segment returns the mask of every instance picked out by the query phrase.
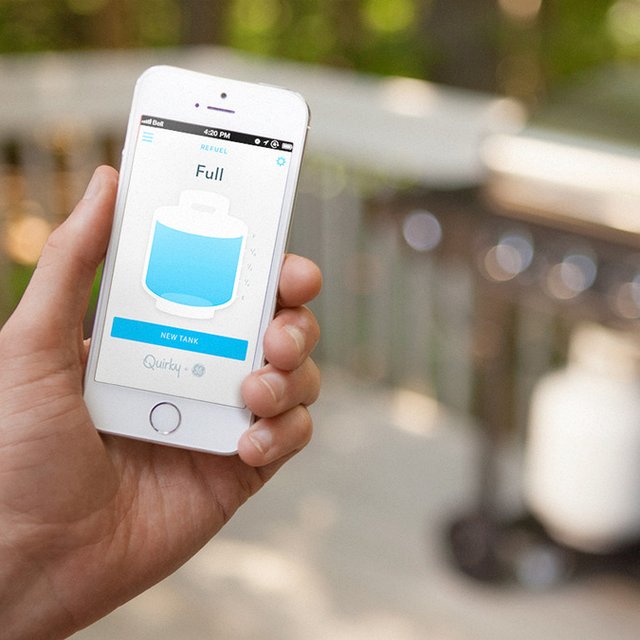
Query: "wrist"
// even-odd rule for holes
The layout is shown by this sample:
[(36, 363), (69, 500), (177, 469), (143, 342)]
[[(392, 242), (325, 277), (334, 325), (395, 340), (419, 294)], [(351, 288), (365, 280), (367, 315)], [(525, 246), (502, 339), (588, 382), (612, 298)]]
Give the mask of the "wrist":
[(48, 578), (44, 563), (30, 558), (12, 547), (0, 546), (0, 612), (0, 626), (2, 637), (8, 640), (30, 640), (63, 638), (75, 630), (73, 616), (56, 597), (54, 586)]

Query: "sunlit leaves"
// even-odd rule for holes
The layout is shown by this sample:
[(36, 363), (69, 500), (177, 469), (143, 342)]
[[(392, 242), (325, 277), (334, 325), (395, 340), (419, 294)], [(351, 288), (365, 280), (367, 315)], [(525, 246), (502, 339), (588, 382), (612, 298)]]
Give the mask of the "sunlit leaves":
[(410, 29), (415, 23), (417, 8), (417, 3), (413, 0), (394, 0), (392, 3), (387, 0), (367, 0), (363, 3), (362, 12), (367, 25), (374, 31), (385, 33), (396, 33)]

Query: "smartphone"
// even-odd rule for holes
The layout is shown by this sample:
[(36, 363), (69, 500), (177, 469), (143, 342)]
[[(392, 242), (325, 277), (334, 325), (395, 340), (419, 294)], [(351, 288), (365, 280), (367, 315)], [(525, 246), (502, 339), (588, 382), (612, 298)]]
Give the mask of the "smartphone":
[(275, 309), (278, 280), (288, 234), (309, 119), (309, 109), (301, 95), (282, 88), (222, 78), (167, 66), (156, 66), (143, 73), (136, 84), (122, 158), (113, 229), (104, 269), (83, 393), (91, 415), (99, 431), (164, 444), (222, 454), (235, 454), (239, 437), (254, 419), (240, 396), (241, 381), (263, 363), (263, 336)]

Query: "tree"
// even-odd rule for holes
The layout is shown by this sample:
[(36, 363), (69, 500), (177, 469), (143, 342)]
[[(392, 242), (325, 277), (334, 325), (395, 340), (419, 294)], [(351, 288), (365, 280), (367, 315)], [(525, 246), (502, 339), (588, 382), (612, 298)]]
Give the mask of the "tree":
[(182, 0), (182, 19), (181, 42), (188, 45), (205, 44), (215, 44), (223, 42), (225, 35), (226, 23), (229, 10), (229, 0)]
[(429, 41), (433, 57), (428, 73), (429, 80), (477, 90), (493, 91), (497, 89), (497, 69), (499, 61), (499, 45), (500, 15), (496, 0), (434, 0), (429, 10), (425, 12), (423, 33)]

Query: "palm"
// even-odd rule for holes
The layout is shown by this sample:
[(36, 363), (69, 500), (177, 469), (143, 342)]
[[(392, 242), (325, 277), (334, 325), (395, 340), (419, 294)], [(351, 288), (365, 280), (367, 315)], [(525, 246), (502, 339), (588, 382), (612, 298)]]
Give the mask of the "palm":
[[(100, 436), (95, 430), (82, 399), (79, 381), (83, 358), (55, 363), (50, 359), (52, 375), (34, 375), (45, 352), (39, 350), (35, 359), (26, 352), (14, 353), (3, 371), (11, 373), (10, 379), (0, 376), (3, 397), (23, 397), (22, 405), (2, 402), (1, 407), (12, 412), (0, 411), (3, 439), (0, 448), (0, 468), (11, 477), (0, 497), (0, 514), (14, 514), (11, 530), (18, 539), (8, 541), (22, 552), (32, 572), (43, 558), (60, 558), (52, 588), (75, 622), (85, 623), (118, 605), (170, 573), (216, 533), (240, 505), (263, 485), (276, 466), (253, 468), (242, 462), (238, 456), (221, 457), (108, 436)], [(57, 390), (40, 402), (25, 390), (31, 388), (51, 388)], [(51, 415), (64, 429), (51, 430)], [(99, 596), (104, 611), (95, 611), (95, 600)], [(82, 571), (85, 581), (73, 580)]]
[(308, 356), (318, 338), (318, 327), (311, 313), (301, 306), (317, 295), (322, 278), (313, 263), (294, 257), (284, 263), (280, 284), (281, 311), (267, 329), (264, 345), (269, 365), (245, 378), (242, 391), (248, 408), (260, 418), (238, 441), (239, 456), (221, 457), (98, 434), (81, 395), (86, 350), (80, 332), (91, 283), (109, 237), (117, 174), (106, 166), (97, 170), (84, 198), (64, 224), (52, 235), (18, 309), (0, 331), (0, 602), (0, 626), (9, 638), (62, 637), (91, 622), (173, 571), (214, 535), (239, 506), (263, 484), (291, 454), (305, 445), (312, 431), (306, 406), (317, 398), (319, 381), (317, 369)]
[[(225, 458), (112, 437), (99, 437), (82, 401), (80, 384), (81, 358), (71, 365), (47, 359), (53, 369), (64, 372), (53, 390), (40, 400), (25, 390), (42, 387), (40, 364), (47, 351), (39, 350), (34, 358), (27, 352), (15, 353), (6, 361), (0, 381), (3, 389), (1, 424), (0, 468), (11, 477), (0, 495), (0, 512), (14, 514), (11, 528), (26, 556), (35, 553), (64, 558), (64, 564), (73, 572), (78, 561), (108, 575), (117, 567), (117, 574), (129, 573), (129, 579), (117, 582), (128, 586), (123, 592), (110, 594), (116, 600), (123, 600), (167, 574), (188, 557), (220, 528), (242, 502), (263, 485), (266, 471), (247, 466), (237, 456)], [(71, 582), (66, 607), (82, 609), (82, 601), (92, 599), (89, 592), (75, 593)], [(64, 427), (52, 429), (51, 416)], [(98, 575), (92, 582), (104, 584)], [(67, 581), (63, 571), (57, 579)], [(69, 549), (78, 550), (78, 554), (68, 554)], [(92, 563), (91, 554), (100, 561)]]

